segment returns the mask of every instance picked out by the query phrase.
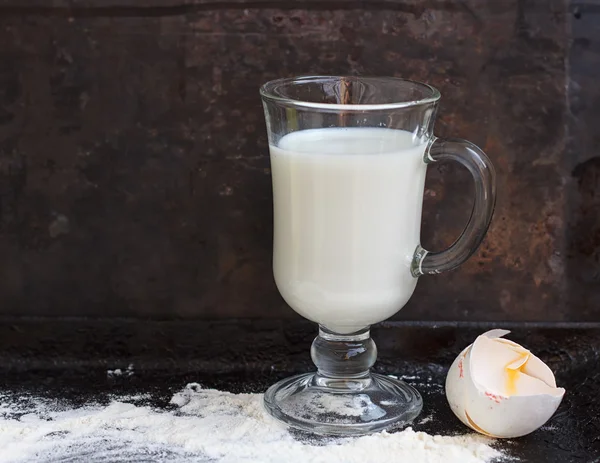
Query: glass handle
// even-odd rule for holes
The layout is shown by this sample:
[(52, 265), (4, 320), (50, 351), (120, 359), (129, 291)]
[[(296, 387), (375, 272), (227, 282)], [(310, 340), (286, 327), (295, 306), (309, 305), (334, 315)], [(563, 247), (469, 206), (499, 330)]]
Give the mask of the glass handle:
[(475, 184), (475, 199), (470, 218), (465, 228), (457, 240), (446, 250), (439, 252), (429, 252), (418, 245), (411, 266), (411, 273), (415, 278), (425, 274), (436, 274), (456, 268), (466, 261), (476, 250), (483, 239), (490, 224), (494, 209), (496, 196), (496, 179), (494, 167), (489, 159), (483, 151), (475, 145), (468, 141), (460, 139), (440, 139), (434, 138), (429, 144), (423, 160), (428, 164), (441, 161), (457, 161), (468, 169), (472, 176)]

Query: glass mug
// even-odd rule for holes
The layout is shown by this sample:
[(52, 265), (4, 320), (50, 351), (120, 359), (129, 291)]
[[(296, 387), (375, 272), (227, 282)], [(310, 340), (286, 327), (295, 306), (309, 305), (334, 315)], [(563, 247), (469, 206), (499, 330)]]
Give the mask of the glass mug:
[[(282, 380), (265, 393), (264, 404), (271, 415), (293, 427), (312, 432), (333, 435), (359, 435), (410, 422), (421, 412), (422, 399), (415, 389), (399, 380), (369, 372), (377, 357), (377, 349), (369, 334), (370, 325), (383, 321), (399, 311), (410, 298), (421, 275), (439, 273), (457, 267), (470, 257), (483, 239), (491, 220), (495, 202), (495, 171), (490, 161), (481, 149), (465, 140), (435, 138), (433, 129), (440, 92), (429, 85), (398, 78), (313, 76), (274, 80), (260, 87), (269, 139), (273, 188), (274, 218), (273, 271), (278, 290), (289, 305), (302, 316), (319, 324), (319, 333), (312, 344), (311, 355), (318, 371)], [(426, 169), (429, 164), (448, 160), (457, 161), (469, 170), (475, 182), (475, 199), (472, 214), (461, 236), (446, 251), (428, 252), (420, 246), (420, 226)]]

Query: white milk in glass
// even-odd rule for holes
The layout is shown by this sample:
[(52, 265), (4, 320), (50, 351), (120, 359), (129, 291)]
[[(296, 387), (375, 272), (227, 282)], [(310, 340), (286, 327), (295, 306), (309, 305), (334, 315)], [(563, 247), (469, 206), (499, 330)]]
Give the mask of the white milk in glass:
[(410, 273), (410, 265), (416, 248), (420, 241), (420, 225), (426, 165), (423, 161), (425, 144), (415, 142), (413, 134), (405, 131), (380, 128), (326, 128), (293, 132), (281, 138), (277, 146), (270, 146), (274, 199), (274, 275), (278, 289), (288, 304), (301, 315), (335, 332), (346, 334), (386, 319), (403, 307), (414, 291), (417, 281)]

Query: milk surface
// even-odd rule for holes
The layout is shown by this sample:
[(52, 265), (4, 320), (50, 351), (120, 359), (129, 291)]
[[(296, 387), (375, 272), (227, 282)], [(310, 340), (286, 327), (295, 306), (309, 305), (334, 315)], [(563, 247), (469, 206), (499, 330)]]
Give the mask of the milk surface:
[(411, 132), (381, 128), (327, 128), (298, 131), (284, 136), (276, 146), (270, 145), (274, 200), (274, 275), (278, 289), (288, 304), (301, 315), (338, 333), (349, 333), (386, 319), (403, 307), (414, 291), (417, 281), (410, 273), (410, 265), (415, 250), (420, 241), (420, 225), (426, 166), (423, 160), (425, 144), (415, 143)]

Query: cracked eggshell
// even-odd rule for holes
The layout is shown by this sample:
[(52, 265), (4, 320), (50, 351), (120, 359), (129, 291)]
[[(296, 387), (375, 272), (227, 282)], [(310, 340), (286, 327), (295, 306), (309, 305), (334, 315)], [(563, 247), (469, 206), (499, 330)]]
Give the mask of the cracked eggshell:
[(446, 395), (450, 406), (455, 415), (466, 425), (478, 432), (492, 437), (509, 438), (518, 437), (531, 433), (547, 422), (557, 409), (566, 390), (557, 387), (553, 373), (540, 359), (518, 344), (501, 338), (510, 331), (502, 330), (492, 330), (478, 337), (475, 342), (462, 351), (451, 366), (446, 379)]

